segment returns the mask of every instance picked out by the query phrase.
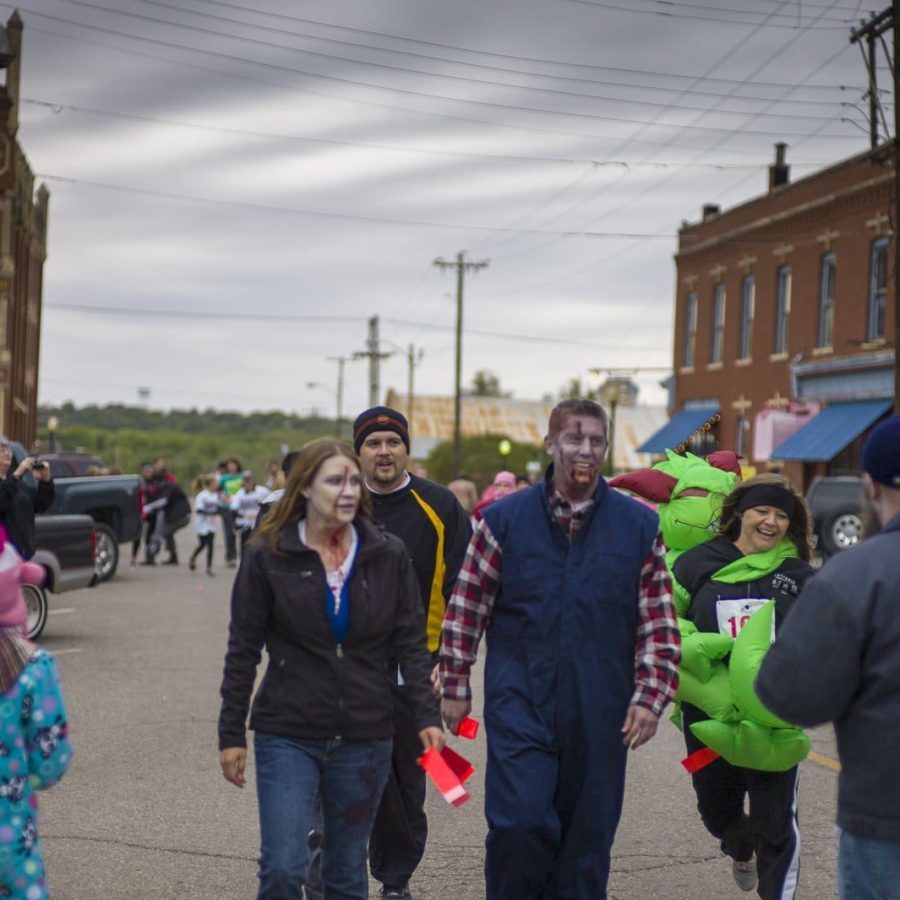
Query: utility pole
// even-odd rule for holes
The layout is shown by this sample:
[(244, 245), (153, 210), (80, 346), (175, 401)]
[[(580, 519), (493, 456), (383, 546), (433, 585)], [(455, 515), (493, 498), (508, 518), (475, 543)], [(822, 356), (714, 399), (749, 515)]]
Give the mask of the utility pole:
[(375, 315), (369, 319), (368, 328), (367, 350), (354, 352), (352, 359), (368, 358), (369, 362), (369, 407), (379, 406), (380, 382), (380, 361), (393, 355), (393, 352), (380, 352), (379, 323), (379, 317)]
[(484, 260), (477, 262), (465, 262), (465, 251), (459, 251), (455, 262), (449, 262), (437, 257), (432, 263), (440, 269), (456, 268), (457, 272), (457, 308), (456, 331), (455, 366), (454, 421), (454, 438), (453, 451), (454, 473), (461, 471), (461, 399), (462, 327), (465, 270), (476, 271), (489, 265), (489, 260)]
[(898, 25), (900, 25), (900, 0), (892, 0), (893, 50), (893, 60), (890, 68), (893, 80), (894, 124), (893, 156), (894, 174), (893, 196), (894, 200), (894, 264), (893, 268), (894, 296), (894, 412), (900, 414), (900, 350), (898, 346), (900, 342), (900, 279), (897, 268), (900, 260), (900, 188), (900, 146), (898, 146), (898, 135), (900, 135), (900, 106), (897, 101), (900, 97), (900, 82), (898, 78), (897, 63), (900, 58), (900, 36), (898, 36)]
[[(894, 291), (894, 410), (900, 414), (900, 354), (897, 349), (900, 338), (900, 279), (898, 275), (898, 262), (900, 258), (900, 181), (900, 146), (897, 139), (900, 134), (900, 81), (898, 77), (897, 62), (900, 57), (900, 37), (897, 30), (900, 25), (900, 0), (892, 0), (890, 7), (877, 14), (851, 33), (851, 43), (857, 43), (865, 36), (869, 46), (869, 58), (864, 57), (869, 74), (870, 116), (874, 122), (876, 109), (884, 115), (877, 92), (875, 77), (875, 65), (874, 42), (890, 29), (893, 33), (893, 59), (887, 59), (892, 78), (894, 109), (894, 134), (891, 143), (891, 162), (894, 174), (892, 219), (893, 235), (893, 264), (891, 269)], [(870, 124), (870, 134), (873, 140), (877, 140), (877, 125)]]
[(337, 439), (341, 439), (341, 429), (343, 412), (342, 408), (343, 404), (344, 378), (345, 364), (348, 358), (340, 356), (338, 357), (328, 357), (325, 359), (338, 363), (338, 370), (336, 396), (336, 416), (335, 435)]
[(414, 345), (411, 342), (408, 346), (407, 359), (408, 367), (407, 402), (407, 419), (410, 432), (412, 432), (414, 393), (414, 371), (416, 367), (421, 361), (424, 354), (423, 350), (419, 349), (417, 356)]

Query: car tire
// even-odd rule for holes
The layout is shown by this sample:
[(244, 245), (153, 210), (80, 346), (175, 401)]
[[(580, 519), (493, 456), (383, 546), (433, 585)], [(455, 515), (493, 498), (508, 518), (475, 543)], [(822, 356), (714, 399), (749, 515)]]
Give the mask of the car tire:
[(822, 538), (823, 548), (829, 556), (839, 553), (858, 543), (863, 533), (863, 523), (859, 514), (854, 511), (843, 511), (831, 516), (825, 524), (822, 530)]
[(48, 615), (48, 601), (47, 594), (43, 587), (30, 584), (23, 584), (22, 589), (25, 601), (27, 613), (27, 636), (29, 640), (37, 640), (44, 629)]
[(96, 538), (95, 574), (94, 584), (110, 580), (115, 574), (119, 559), (119, 546), (115, 534), (111, 528), (104, 524), (99, 523), (95, 524)]

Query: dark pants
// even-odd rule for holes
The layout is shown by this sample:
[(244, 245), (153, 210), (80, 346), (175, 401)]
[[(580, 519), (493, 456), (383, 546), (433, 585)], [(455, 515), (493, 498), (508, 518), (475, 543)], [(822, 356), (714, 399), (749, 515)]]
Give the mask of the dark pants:
[(225, 556), (227, 562), (233, 562), (237, 560), (237, 540), (234, 531), (234, 515), (230, 509), (222, 509), (221, 514), (223, 533), (225, 541)]
[(261, 839), (258, 899), (263, 900), (298, 900), (304, 883), (307, 858), (307, 837), (313, 800), (320, 793), (325, 825), (329, 836), (324, 855), (323, 868), (325, 892), (329, 900), (365, 900), (368, 896), (368, 879), (366, 869), (366, 844), (387, 773), (392, 741), (297, 740), (258, 733), (255, 737), (256, 776)]
[(198, 535), (198, 544), (192, 553), (190, 558), (192, 562), (201, 554), (204, 549), (206, 550), (206, 569), (212, 569), (214, 542), (215, 533), (211, 532), (207, 534)]
[(633, 683), (633, 662), (629, 676), (609, 674), (605, 684), (599, 680), (600, 664), (590, 660), (564, 660), (508, 651), (496, 637), (489, 647), (486, 661), (484, 722), (487, 734), (488, 755), (485, 779), (485, 811), (488, 824), (485, 871), (486, 900), (601, 900), (606, 897), (611, 851), (623, 802), (627, 754), (620, 731)]
[[(374, 824), (369, 846), (369, 859), (372, 876), (387, 888), (401, 888), (406, 886), (420, 862), (424, 853), (427, 835), (427, 821), (424, 809), (426, 790), (425, 774), (417, 762), (423, 751), (414, 714), (406, 688), (394, 687), (394, 742), (391, 767), (383, 796)], [(326, 845), (329, 838), (326, 831)]]
[[(759, 882), (758, 893), (763, 900), (780, 900), (794, 896), (799, 872), (800, 838), (797, 814), (797, 792), (798, 768), (794, 767), (785, 772), (768, 772), (736, 767), (720, 758), (691, 775), (703, 824), (712, 835), (719, 840), (722, 851), (733, 859), (747, 861), (756, 853)], [(702, 712), (685, 704), (683, 708), (686, 747), (689, 754), (705, 746), (689, 730), (689, 724), (707, 718)], [(749, 816), (745, 811), (745, 798), (749, 798)]]

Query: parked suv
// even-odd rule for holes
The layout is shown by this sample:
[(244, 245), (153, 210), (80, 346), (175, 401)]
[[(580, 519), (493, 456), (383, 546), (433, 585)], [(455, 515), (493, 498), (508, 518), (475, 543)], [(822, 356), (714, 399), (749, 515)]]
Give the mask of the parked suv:
[(849, 548), (859, 542), (863, 536), (862, 503), (863, 492), (862, 479), (858, 476), (833, 476), (814, 479), (807, 493), (807, 500), (813, 520), (814, 531), (818, 539), (817, 545), (823, 556), (831, 556)]

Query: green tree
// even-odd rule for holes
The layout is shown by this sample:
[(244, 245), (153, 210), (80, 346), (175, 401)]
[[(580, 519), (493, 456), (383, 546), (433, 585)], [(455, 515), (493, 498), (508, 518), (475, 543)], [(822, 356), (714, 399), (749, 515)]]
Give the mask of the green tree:
[(494, 373), (485, 369), (477, 371), (472, 379), (471, 395), (475, 396), (486, 397), (507, 397), (511, 396), (511, 392), (504, 393), (501, 389), (499, 377)]
[[(481, 490), (492, 482), (497, 471), (508, 470), (520, 475), (525, 472), (527, 463), (538, 460), (542, 466), (547, 462), (543, 447), (529, 444), (510, 442), (510, 451), (506, 456), (499, 452), (500, 441), (508, 440), (502, 435), (484, 435), (471, 437), (463, 437), (461, 443), (462, 472)], [(444, 441), (433, 448), (425, 462), (430, 479), (446, 484), (459, 474), (453, 468), (453, 441)]]
[(559, 390), (558, 395), (558, 400), (575, 399), (580, 398), (593, 400), (599, 402), (600, 398), (598, 389), (587, 388), (578, 376), (570, 378)]

